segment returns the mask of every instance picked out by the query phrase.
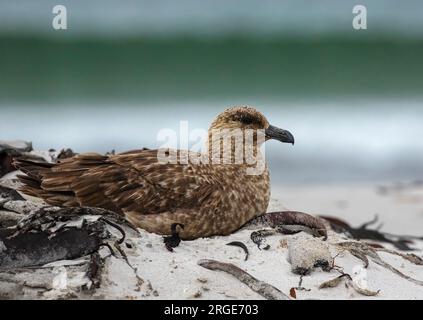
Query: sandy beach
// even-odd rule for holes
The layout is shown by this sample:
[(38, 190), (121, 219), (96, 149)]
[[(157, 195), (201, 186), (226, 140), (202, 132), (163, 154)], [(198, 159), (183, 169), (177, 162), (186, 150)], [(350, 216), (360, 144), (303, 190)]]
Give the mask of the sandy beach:
[(272, 198), (277, 199), (279, 204), (287, 209), (301, 211), (316, 215), (325, 215), (339, 217), (354, 226), (360, 225), (378, 215), (379, 221), (383, 224), (382, 229), (387, 232), (422, 236), (423, 216), (423, 187), (418, 182), (410, 183), (400, 184), (360, 184), (352, 185), (296, 187), (276, 188), (272, 189)]
[[(109, 300), (216, 300), (399, 299), (423, 300), (423, 58), (423, 1), (335, 1), (241, 1), (190, 0), (84, 1), (21, 0), (0, 2), (0, 283), (0, 299), (11, 300)], [(192, 163), (185, 167), (186, 152), (176, 153), (181, 166), (175, 165), (172, 149), (200, 152), (211, 157), (188, 157)], [(237, 166), (214, 166), (219, 154), (224, 161), (234, 159)], [(260, 176), (249, 177), (253, 165), (258, 169), (267, 168)], [(155, 160), (171, 162), (159, 166)]]
[[(163, 248), (162, 237), (141, 231), (141, 237), (135, 240), (141, 250), (130, 260), (136, 267), (141, 278), (147, 279), (158, 295), (143, 296), (142, 290), (137, 294), (127, 288), (118, 290), (119, 285), (114, 286), (113, 296), (121, 298), (126, 297), (157, 299), (264, 299), (228, 274), (206, 270), (197, 265), (197, 261), (204, 258), (233, 263), (259, 279), (273, 285), (288, 295), (291, 288), (298, 286), (300, 277), (292, 273), (287, 258), (286, 240), (291, 236), (277, 235), (266, 240), (272, 249), (260, 251), (251, 241), (249, 237), (251, 231), (244, 230), (227, 237), (216, 237), (184, 242), (171, 254)], [(317, 214), (332, 215), (343, 219), (355, 226), (372, 219), (377, 212), (384, 225), (383, 230), (398, 233), (421, 235), (421, 227), (423, 223), (423, 213), (421, 205), (423, 201), (423, 189), (413, 188), (381, 195), (375, 187), (352, 186), (346, 187), (281, 188), (273, 191), (273, 196), (278, 195), (278, 199), (273, 198), (269, 211), (274, 211), (286, 208)], [(316, 268), (310, 275), (303, 277), (302, 285), (306, 290), (297, 290), (297, 299), (423, 299), (423, 288), (400, 277), (372, 262), (367, 269), (362, 269), (360, 261), (347, 253), (341, 253), (336, 259), (336, 264), (343, 267), (345, 272), (360, 277), (364, 276), (370, 290), (380, 290), (379, 294), (373, 297), (366, 297), (345, 286), (335, 288), (323, 289), (318, 288), (321, 283), (337, 276), (335, 270), (329, 273)], [(409, 276), (423, 280), (423, 267), (414, 265), (397, 257), (387, 254), (380, 255)], [(231, 241), (243, 241), (250, 251), (250, 258), (245, 262), (242, 249), (226, 246)], [(327, 242), (334, 243), (343, 239), (332, 232)], [(423, 241), (414, 246), (419, 249), (415, 253), (421, 256), (423, 247)], [(340, 253), (331, 247), (333, 256)], [(110, 295), (109, 289), (104, 289), (103, 294)], [(121, 273), (114, 268), (115, 274)]]
[[(84, 257), (76, 261), (61, 261), (52, 263), (36, 271), (47, 284), (47, 290), (38, 290), (38, 298), (45, 299), (67, 298), (100, 299), (265, 299), (228, 273), (208, 270), (198, 265), (201, 259), (210, 259), (234, 264), (259, 280), (275, 287), (288, 296), (294, 287), (296, 299), (423, 299), (423, 287), (398, 276), (391, 271), (371, 261), (367, 269), (363, 267), (363, 263), (348, 252), (337, 247), (336, 243), (348, 240), (345, 236), (329, 231), (329, 237), (325, 243), (339, 270), (349, 274), (354, 282), (377, 295), (366, 296), (343, 284), (332, 288), (318, 289), (323, 282), (336, 278), (341, 274), (334, 269), (329, 272), (316, 268), (309, 274), (302, 277), (292, 272), (292, 267), (288, 258), (288, 244), (292, 237), (312, 237), (302, 232), (296, 235), (274, 235), (265, 240), (270, 246), (270, 250), (260, 250), (250, 239), (251, 230), (241, 230), (229, 236), (221, 236), (182, 242), (172, 253), (166, 250), (161, 236), (138, 229), (139, 233), (128, 232), (125, 242), (128, 261), (110, 255), (107, 248), (101, 249), (101, 255), (106, 257), (100, 287), (88, 294), (80, 288), (91, 284), (84, 274), (74, 266), (88, 260)], [(289, 187), (273, 189), (272, 200), (268, 211), (296, 210), (318, 215), (326, 215), (341, 218), (355, 227), (370, 220), (378, 213), (383, 231), (420, 236), (423, 223), (423, 187), (412, 184), (400, 187), (354, 186)], [(423, 281), (423, 267), (382, 251), (381, 258), (408, 276)], [(249, 257), (246, 261), (243, 249), (226, 245), (234, 241), (242, 242), (248, 247)], [(422, 257), (423, 241), (415, 241), (412, 247), (416, 249), (413, 253)], [(32, 298), (36, 289), (26, 289), (17, 298)], [(40, 280), (32, 273), (30, 282)], [(390, 244), (382, 243), (385, 248), (394, 249)]]

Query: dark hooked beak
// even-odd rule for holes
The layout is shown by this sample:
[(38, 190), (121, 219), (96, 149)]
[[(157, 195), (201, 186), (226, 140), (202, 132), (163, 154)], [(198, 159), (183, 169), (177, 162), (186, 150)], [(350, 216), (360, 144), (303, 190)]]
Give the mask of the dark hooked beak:
[(290, 143), (294, 146), (295, 141), (294, 137), (290, 132), (271, 125), (269, 125), (269, 126), (265, 131), (266, 138), (270, 139), (274, 139), (285, 143)]

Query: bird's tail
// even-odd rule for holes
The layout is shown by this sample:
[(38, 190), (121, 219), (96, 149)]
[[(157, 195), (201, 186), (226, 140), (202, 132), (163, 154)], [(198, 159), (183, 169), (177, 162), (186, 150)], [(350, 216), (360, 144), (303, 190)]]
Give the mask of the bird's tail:
[[(14, 164), (20, 171), (24, 173), (17, 176), (21, 184), (19, 191), (27, 195), (43, 199), (47, 204), (58, 206), (79, 206), (74, 193), (68, 190), (58, 188), (56, 189), (47, 188), (43, 187), (43, 182), (45, 183), (45, 178), (55, 174), (51, 169), (56, 165), (52, 163), (33, 161), (35, 160), (19, 159), (15, 159)], [(58, 179), (64, 184), (66, 179)]]
[(19, 180), (22, 185), (18, 190), (30, 196), (38, 197), (42, 197), (44, 191), (41, 186), (42, 182), (43, 174), (47, 173), (51, 169), (54, 164), (45, 162), (40, 162), (31, 160), (21, 159), (14, 159), (13, 165), (19, 170), (24, 173), (17, 176)]

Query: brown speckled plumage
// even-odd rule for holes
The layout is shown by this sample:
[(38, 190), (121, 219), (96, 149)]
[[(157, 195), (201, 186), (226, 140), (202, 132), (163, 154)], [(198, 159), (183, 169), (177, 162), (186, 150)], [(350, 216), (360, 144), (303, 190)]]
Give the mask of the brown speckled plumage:
[[(178, 233), (182, 239), (191, 239), (215, 235), (226, 235), (236, 230), (255, 216), (266, 212), (270, 196), (270, 183), (267, 165), (261, 175), (246, 175), (247, 164), (160, 164), (157, 159), (157, 150), (137, 150), (115, 155), (82, 154), (63, 160), (56, 164), (41, 164), (25, 161), (17, 161), (16, 165), (26, 174), (20, 178), (24, 185), (21, 190), (27, 194), (42, 198), (51, 205), (101, 207), (121, 213), (133, 224), (148, 231), (160, 234), (169, 234), (172, 223), (180, 223), (186, 227)], [(253, 108), (245, 107), (235, 107), (226, 110), (213, 121), (210, 129), (234, 128), (267, 129), (271, 127), (264, 116)], [(293, 137), (286, 131), (278, 129), (280, 134), (289, 134), (288, 138), (275, 137), (279, 140), (293, 143)], [(268, 135), (266, 130), (266, 140), (273, 137)]]

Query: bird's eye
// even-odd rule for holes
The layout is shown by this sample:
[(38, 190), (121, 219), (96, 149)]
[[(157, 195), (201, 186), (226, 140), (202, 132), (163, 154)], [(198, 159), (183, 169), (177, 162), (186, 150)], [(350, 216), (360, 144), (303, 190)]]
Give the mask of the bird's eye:
[(234, 121), (238, 121), (246, 125), (252, 124), (254, 121), (253, 117), (252, 117), (248, 115), (242, 115), (235, 117)]

